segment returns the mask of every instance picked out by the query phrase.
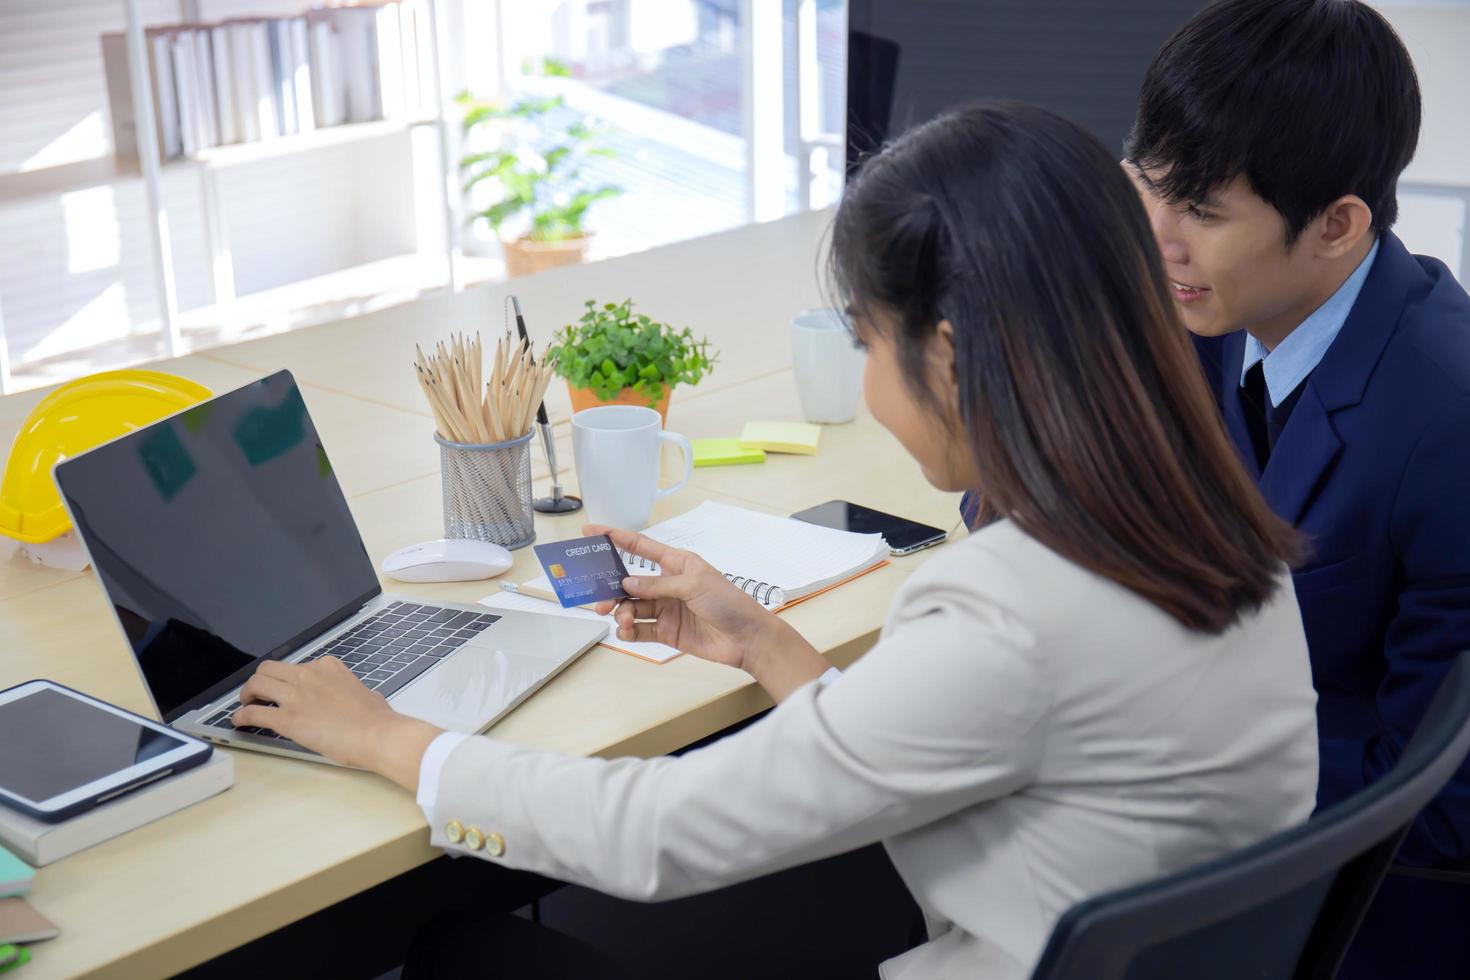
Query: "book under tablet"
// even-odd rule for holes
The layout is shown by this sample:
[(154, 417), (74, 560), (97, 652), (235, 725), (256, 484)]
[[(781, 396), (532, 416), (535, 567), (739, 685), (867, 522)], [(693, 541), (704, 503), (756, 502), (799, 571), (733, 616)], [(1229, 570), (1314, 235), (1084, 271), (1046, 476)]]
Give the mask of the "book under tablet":
[[(115, 799), (67, 820), (56, 823), (47, 823), (8, 808), (0, 807), (0, 845), (13, 851), (30, 864), (40, 867), (159, 819), (228, 789), (233, 784), (234, 758), (228, 751), (216, 750), (207, 762)], [(0, 864), (5, 860), (0, 848)], [(0, 870), (0, 883), (5, 874)]]
[[(641, 533), (667, 545), (698, 554), (766, 608), (778, 612), (887, 564), (890, 548), (881, 535), (841, 531), (708, 500), (690, 511), (650, 527)], [(518, 593), (555, 602), (549, 582), (543, 576), (518, 585)], [(624, 553), (624, 561), (632, 575), (657, 575), (662, 571), (656, 563)]]

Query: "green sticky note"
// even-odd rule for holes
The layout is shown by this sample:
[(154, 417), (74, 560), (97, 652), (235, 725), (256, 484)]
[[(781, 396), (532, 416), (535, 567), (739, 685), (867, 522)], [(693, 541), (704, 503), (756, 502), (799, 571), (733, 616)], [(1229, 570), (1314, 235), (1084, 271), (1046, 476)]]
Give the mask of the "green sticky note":
[(691, 439), (694, 455), (693, 466), (700, 467), (760, 463), (765, 461), (765, 452), (760, 449), (742, 448), (739, 439), (731, 438)]
[(29, 891), (35, 873), (33, 869), (4, 848), (0, 846), (0, 897), (19, 895)]

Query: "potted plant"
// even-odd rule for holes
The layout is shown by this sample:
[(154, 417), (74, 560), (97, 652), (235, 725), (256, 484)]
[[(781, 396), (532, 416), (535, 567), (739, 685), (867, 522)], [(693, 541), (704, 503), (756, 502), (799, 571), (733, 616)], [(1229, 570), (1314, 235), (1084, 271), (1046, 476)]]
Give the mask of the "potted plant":
[[(462, 124), (466, 139), (482, 127), (508, 123), (505, 139), (495, 148), (466, 154), (458, 163), (466, 196), (483, 182), (489, 181), (499, 194), (492, 204), (474, 211), (469, 222), (484, 221), (503, 242), (508, 276), (515, 276), (582, 261), (589, 241), (583, 224), (590, 206), (622, 192), (620, 187), (583, 180), (582, 167), (589, 158), (613, 156), (615, 152), (598, 142), (606, 130), (586, 116), (561, 123), (566, 103), (563, 96), (521, 98), (508, 106), (476, 99), (466, 92), (456, 98), (465, 111)], [(509, 220), (524, 215), (527, 225), (514, 240), (504, 242), (502, 229)], [(545, 74), (568, 74), (564, 68), (549, 63)]]
[(586, 300), (584, 313), (577, 322), (563, 327), (555, 336), (547, 356), (556, 358), (556, 372), (566, 380), (574, 412), (601, 404), (636, 404), (656, 408), (666, 425), (670, 393), (675, 384), (696, 384), (709, 372), (718, 358), (706, 339), (696, 339), (688, 326), (680, 330), (634, 311), (631, 299), (616, 304)]

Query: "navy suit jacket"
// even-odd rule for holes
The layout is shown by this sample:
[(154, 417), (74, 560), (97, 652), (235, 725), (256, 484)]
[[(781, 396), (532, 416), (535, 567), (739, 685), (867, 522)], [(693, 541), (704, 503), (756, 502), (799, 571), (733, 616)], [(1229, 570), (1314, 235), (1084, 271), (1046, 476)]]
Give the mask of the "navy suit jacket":
[[(1319, 696), (1320, 761), (1319, 807), (1339, 801), (1373, 782), (1395, 764), (1457, 652), (1470, 648), (1470, 299), (1441, 261), (1411, 255), (1394, 235), (1384, 234), (1377, 258), (1341, 331), (1310, 376), (1263, 472), (1257, 465), (1238, 393), (1245, 334), (1194, 340), (1207, 377), (1241, 457), (1275, 511), (1306, 534), (1313, 552), (1294, 576)], [(1470, 861), (1470, 768), (1468, 763), (1414, 823), (1398, 860), (1423, 865)]]

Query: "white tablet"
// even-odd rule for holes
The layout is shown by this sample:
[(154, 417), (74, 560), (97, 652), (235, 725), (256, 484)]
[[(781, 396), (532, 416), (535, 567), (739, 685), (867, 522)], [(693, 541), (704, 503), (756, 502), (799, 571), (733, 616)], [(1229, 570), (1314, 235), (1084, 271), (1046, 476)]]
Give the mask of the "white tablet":
[(152, 782), (204, 762), (213, 751), (209, 743), (181, 734), (163, 725), (50, 681), (34, 680), (0, 692), (0, 803), (47, 822), (57, 822)]

